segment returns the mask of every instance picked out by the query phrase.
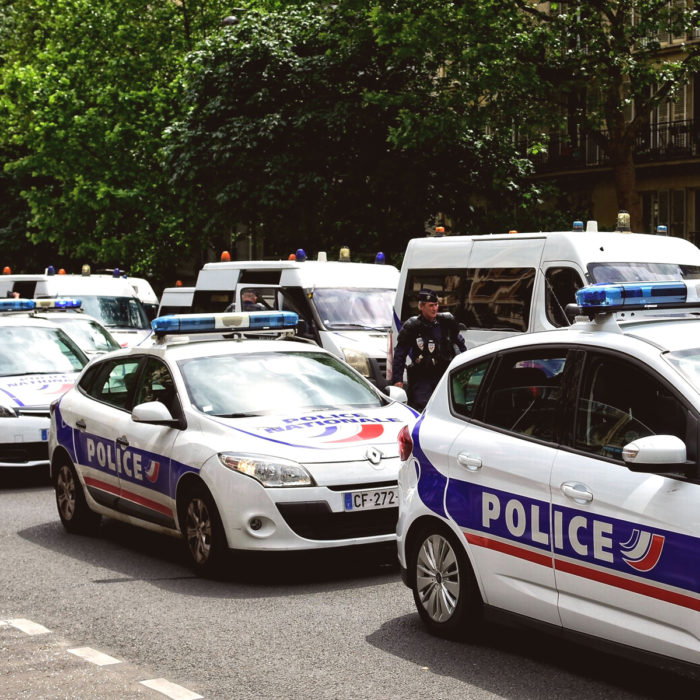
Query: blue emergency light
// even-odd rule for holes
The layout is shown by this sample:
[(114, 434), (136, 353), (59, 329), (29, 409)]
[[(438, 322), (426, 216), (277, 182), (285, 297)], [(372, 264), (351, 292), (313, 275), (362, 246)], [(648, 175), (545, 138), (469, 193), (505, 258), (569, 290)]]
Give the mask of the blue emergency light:
[(35, 309), (76, 309), (81, 308), (83, 302), (79, 299), (66, 298), (64, 299), (50, 299), (34, 299)]
[(695, 307), (700, 305), (697, 289), (682, 281), (660, 281), (658, 282), (633, 282), (613, 284), (599, 284), (583, 287), (576, 292), (577, 312), (591, 316), (597, 313), (609, 313), (617, 311), (624, 311), (663, 308)]
[(152, 321), (152, 329), (156, 335), (171, 335), (185, 333), (226, 332), (272, 330), (282, 330), (295, 328), (298, 323), (298, 316), (295, 312), (283, 311), (273, 312), (261, 311), (260, 312), (195, 314), (172, 315), (159, 317)]
[(0, 311), (27, 311), (32, 310), (36, 307), (34, 301), (30, 299), (11, 298), (9, 299), (0, 299)]

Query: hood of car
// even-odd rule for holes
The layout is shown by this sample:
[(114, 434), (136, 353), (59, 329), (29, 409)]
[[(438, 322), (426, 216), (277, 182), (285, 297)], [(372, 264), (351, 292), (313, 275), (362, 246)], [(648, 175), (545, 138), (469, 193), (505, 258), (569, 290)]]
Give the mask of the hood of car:
[(402, 404), (395, 403), (382, 407), (368, 409), (342, 408), (332, 408), (303, 413), (279, 414), (231, 419), (211, 417), (214, 421), (238, 433), (233, 451), (252, 452), (283, 457), (304, 463), (347, 462), (398, 457), (397, 436), (402, 427), (413, 420), (415, 416), (413, 410)]
[(17, 407), (47, 407), (52, 401), (60, 396), (72, 387), (78, 375), (77, 373), (42, 374), (0, 377), (0, 403)]

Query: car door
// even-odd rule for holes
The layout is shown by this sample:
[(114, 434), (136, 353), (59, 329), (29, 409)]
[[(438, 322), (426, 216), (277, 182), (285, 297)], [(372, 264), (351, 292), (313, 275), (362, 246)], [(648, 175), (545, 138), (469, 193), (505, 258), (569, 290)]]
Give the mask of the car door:
[[(119, 510), (133, 517), (167, 527), (175, 528), (175, 488), (176, 482), (171, 473), (173, 444), (181, 431), (176, 427), (133, 421), (129, 412), (126, 422), (120, 423), (120, 428), (115, 438), (117, 460), (121, 467), (119, 472), (120, 490)], [(134, 387), (132, 406), (152, 401), (158, 401), (166, 406), (174, 418), (181, 418), (182, 410), (171, 372), (166, 363), (156, 357), (145, 357)]]
[(563, 449), (556, 457), (551, 475), (553, 538), (556, 580), (562, 624), (568, 628), (643, 649), (700, 662), (700, 570), (696, 564), (700, 543), (700, 485), (680, 476), (630, 472), (621, 459), (622, 447), (636, 438), (654, 434), (673, 434), (686, 442), (689, 459), (696, 460), (697, 415), (661, 376), (632, 358), (593, 350), (586, 354), (569, 449)]
[[(472, 419), (462, 424), (449, 449), (449, 479), (446, 498), (446, 511), (464, 533), (487, 601), (490, 605), (559, 625), (557, 598), (553, 569), (550, 517), (550, 477), (558, 446), (563, 386), (567, 361), (565, 350), (544, 348), (511, 352), (501, 356), (480, 391)], [(470, 410), (468, 397), (473, 391), (478, 363), (457, 368), (450, 376), (451, 400), (454, 412), (468, 417)]]
[(76, 465), (81, 472), (87, 489), (94, 500), (107, 507), (116, 508), (120, 495), (121, 456), (117, 449), (117, 438), (124, 434), (130, 422), (130, 410), (131, 398), (140, 363), (140, 356), (130, 356), (100, 363), (89, 385), (84, 387), (84, 393), (79, 394), (73, 409)]

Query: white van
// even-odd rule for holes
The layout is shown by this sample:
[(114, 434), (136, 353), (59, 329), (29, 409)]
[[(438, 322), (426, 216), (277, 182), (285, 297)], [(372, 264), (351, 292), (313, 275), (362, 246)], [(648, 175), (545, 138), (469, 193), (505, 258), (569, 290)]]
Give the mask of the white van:
[(700, 278), (700, 250), (687, 240), (660, 235), (613, 232), (581, 231), (518, 233), (466, 236), (430, 237), (410, 240), (403, 260), (394, 308), (390, 356), (403, 321), (418, 313), (417, 295), (420, 289), (427, 288), (436, 291), (440, 300), (440, 311), (451, 312), (463, 327), (462, 333), (468, 348), (514, 334), (539, 331), (570, 325), (565, 310), (567, 304), (575, 302), (575, 291), (585, 284), (610, 282), (672, 280)]
[(137, 345), (150, 334), (150, 324), (142, 304), (128, 280), (122, 277), (115, 277), (107, 275), (95, 275), (57, 274), (49, 272), (42, 274), (8, 274), (0, 275), (0, 297), (17, 296), (24, 298), (54, 298), (59, 297), (80, 299), (84, 312), (95, 318), (108, 330), (122, 347)]
[(163, 289), (157, 313), (157, 317), (174, 314), (178, 314), (191, 313), (195, 287), (176, 286)]
[[(194, 291), (193, 312), (262, 309), (292, 310), (300, 317), (298, 335), (308, 338), (346, 361), (362, 374), (380, 387), (386, 384), (387, 343), (396, 288), (399, 277), (398, 269), (389, 265), (368, 263), (288, 260), (284, 261), (238, 261), (207, 263), (199, 272)], [(252, 306), (248, 305), (246, 292), (253, 292), (256, 298)]]

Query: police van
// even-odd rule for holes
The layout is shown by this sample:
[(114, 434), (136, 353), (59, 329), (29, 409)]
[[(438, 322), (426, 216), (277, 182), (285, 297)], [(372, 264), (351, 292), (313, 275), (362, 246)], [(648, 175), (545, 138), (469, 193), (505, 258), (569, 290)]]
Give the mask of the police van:
[(463, 327), (462, 334), (469, 349), (508, 336), (571, 325), (565, 311), (567, 304), (574, 302), (576, 291), (584, 285), (609, 282), (683, 280), (700, 277), (700, 250), (687, 240), (661, 235), (615, 232), (598, 232), (596, 222), (589, 222), (586, 232), (582, 222), (574, 222), (574, 230), (566, 231), (430, 237), (410, 240), (403, 260), (394, 308), (390, 355), (403, 322), (418, 312), (417, 301), (419, 289), (435, 290), (440, 300), (440, 312), (451, 312)]
[(83, 266), (83, 275), (58, 273), (50, 266), (44, 274), (4, 274), (0, 276), (0, 297), (4, 298), (12, 296), (31, 299), (69, 297), (81, 299), (82, 309), (108, 329), (120, 345), (125, 346), (137, 345), (150, 335), (149, 320), (142, 304), (131, 284), (121, 274), (115, 275), (91, 274), (88, 266)]
[[(307, 260), (303, 250), (298, 250), (294, 260), (278, 261), (231, 261), (207, 263), (199, 272), (193, 298), (193, 311), (200, 312), (266, 310), (286, 310), (296, 312), (300, 319), (298, 335), (314, 342), (346, 361), (364, 376), (382, 388), (386, 383), (387, 340), (391, 325), (392, 307), (399, 277), (399, 269), (383, 263), (383, 255), (379, 254), (376, 263), (328, 261), (322, 252), (317, 260)], [(246, 303), (250, 292), (254, 292), (256, 300), (250, 308)]]

